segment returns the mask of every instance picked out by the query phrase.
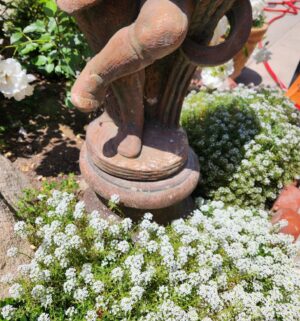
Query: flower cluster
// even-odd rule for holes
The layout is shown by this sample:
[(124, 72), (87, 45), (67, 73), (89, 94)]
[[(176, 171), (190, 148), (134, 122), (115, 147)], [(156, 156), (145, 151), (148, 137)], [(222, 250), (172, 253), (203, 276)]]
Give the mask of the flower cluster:
[(272, 52), (265, 46), (264, 46), (260, 48), (256, 48), (253, 54), (253, 57), (257, 64), (265, 62), (270, 60), (272, 55)]
[(200, 187), (202, 195), (223, 201), (227, 204), (234, 204), (240, 206), (265, 206), (266, 203), (274, 200), (284, 185), (300, 177), (300, 114), (290, 101), (280, 92), (274, 89), (266, 89), (254, 87), (250, 88), (240, 86), (230, 92), (218, 92), (208, 93), (204, 91), (197, 93), (191, 93), (187, 98), (184, 105), (182, 117), (182, 124), (188, 134), (190, 142), (199, 157), (202, 178)]
[(18, 101), (22, 100), (27, 96), (33, 95), (33, 86), (29, 84), (36, 79), (34, 76), (26, 73), (22, 68), (19, 62), (13, 58), (9, 58), (5, 60), (0, 58), (0, 92), (7, 98), (13, 98)]
[[(82, 203), (76, 205), (72, 195), (54, 192), (49, 202), (44, 197), (39, 201), (44, 209), (37, 224), (27, 223), (26, 231), (32, 231), (31, 236), (39, 240), (35, 254), (30, 263), (20, 266), (19, 270), (24, 276), (14, 282), (9, 290), (13, 300), (4, 306), (0, 300), (0, 313), (6, 321), (28, 320), (49, 321), (53, 320), (92, 321), (102, 320), (113, 321), (117, 320), (130, 321), (160, 321), (171, 320), (175, 321), (248, 320), (273, 320), (298, 321), (300, 313), (300, 275), (296, 273), (294, 259), (297, 249), (290, 236), (276, 233), (281, 226), (273, 226), (269, 221), (268, 213), (262, 210), (244, 210), (233, 207), (225, 208), (223, 202), (212, 202), (203, 204), (188, 218), (175, 221), (170, 226), (164, 227), (152, 221), (152, 215), (147, 213), (138, 225), (133, 224), (129, 218), (120, 221), (104, 220), (98, 212), (87, 215), (84, 211), (78, 216), (78, 208), (82, 208)], [(60, 205), (64, 198), (68, 208), (61, 213)]]
[(267, 3), (266, 0), (251, 0), (252, 11), (253, 21), (254, 26), (257, 25), (261, 25), (264, 21), (265, 20), (264, 13), (264, 6), (265, 8)]
[(230, 61), (222, 65), (214, 67), (207, 67), (202, 69), (201, 76), (202, 83), (206, 88), (211, 89), (217, 89), (221, 90), (228, 89), (229, 85), (226, 81), (230, 75), (234, 72), (234, 67), (233, 60), (230, 60)]

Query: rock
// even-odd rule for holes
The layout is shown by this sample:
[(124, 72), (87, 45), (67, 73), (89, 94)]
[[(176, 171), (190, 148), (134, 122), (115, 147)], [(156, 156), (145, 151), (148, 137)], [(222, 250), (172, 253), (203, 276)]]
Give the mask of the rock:
[(0, 197), (5, 204), (13, 211), (17, 211), (17, 205), (19, 197), (22, 192), (25, 188), (30, 186), (29, 181), (23, 174), (19, 172), (9, 160), (0, 154)]
[[(16, 213), (18, 200), (21, 193), (24, 188), (29, 187), (29, 182), (26, 177), (15, 168), (12, 163), (0, 154), (0, 279), (4, 276), (10, 274), (16, 277), (18, 265), (25, 263), (29, 260), (28, 256), (32, 253), (29, 243), (14, 236), (14, 225), (16, 221), (14, 214)], [(6, 254), (8, 249), (12, 247), (17, 247), (21, 253), (26, 255), (19, 255), (15, 258), (8, 258)], [(0, 284), (0, 298), (7, 296), (7, 292), (8, 286), (4, 284)]]

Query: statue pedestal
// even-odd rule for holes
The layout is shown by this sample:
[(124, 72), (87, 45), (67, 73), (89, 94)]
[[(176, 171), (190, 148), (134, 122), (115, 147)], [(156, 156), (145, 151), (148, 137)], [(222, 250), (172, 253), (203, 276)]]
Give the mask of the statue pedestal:
[[(118, 134), (119, 130), (115, 123), (109, 119), (108, 115), (105, 113), (88, 126), (86, 141), (81, 151), (80, 166), (82, 174), (93, 191), (101, 198), (108, 200), (114, 194), (120, 195), (121, 205), (127, 208), (126, 217), (130, 211), (135, 218), (146, 211), (158, 212), (164, 208), (174, 212), (173, 206), (183, 203), (197, 186), (199, 179), (199, 166), (197, 157), (189, 147), (185, 132), (181, 129), (162, 128), (154, 124), (148, 124), (144, 130), (142, 153), (137, 158), (129, 159), (117, 154), (116, 149), (119, 142)], [(184, 207), (192, 209), (192, 206), (182, 206)], [(162, 210), (161, 215), (166, 212)]]
[(126, 207), (122, 205), (118, 207), (120, 210), (120, 214), (118, 215), (110, 210), (107, 206), (107, 201), (94, 192), (90, 187), (84, 192), (84, 200), (86, 207), (87, 212), (90, 213), (94, 211), (98, 211), (104, 219), (113, 220), (120, 220), (122, 216), (131, 218), (135, 222), (139, 222), (145, 213), (150, 212), (153, 216), (154, 221), (160, 224), (165, 225), (171, 222), (176, 219), (180, 218), (184, 218), (190, 215), (195, 208), (194, 200), (190, 197), (188, 197), (182, 201), (169, 207), (160, 209), (150, 210), (145, 210)]

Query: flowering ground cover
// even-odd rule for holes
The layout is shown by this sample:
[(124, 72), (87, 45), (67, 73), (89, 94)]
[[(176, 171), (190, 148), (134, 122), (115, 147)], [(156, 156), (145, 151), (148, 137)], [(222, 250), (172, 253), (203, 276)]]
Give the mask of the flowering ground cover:
[(272, 204), (285, 184), (290, 183), (300, 177), (300, 113), (288, 99), (284, 96), (282, 92), (274, 89), (240, 86), (231, 91), (215, 91), (211, 93), (206, 91), (194, 92), (187, 97), (183, 108), (182, 123), (188, 134), (191, 145), (199, 156), (202, 179), (200, 186), (200, 193), (206, 197), (243, 207), (248, 206), (264, 207)]
[[(72, 193), (55, 190), (41, 194), (35, 193), (34, 203), (23, 203), (19, 214), (24, 220), (15, 224), (15, 232), (19, 237), (28, 239), (36, 246), (36, 253), (29, 263), (19, 267), (20, 277), (14, 280), (10, 275), (2, 277), (2, 282), (11, 283), (10, 292), (11, 298), (0, 302), (2, 320), (36, 320), (40, 321), (61, 320), (112, 320), (173, 321), (252, 320), (278, 320), (298, 321), (300, 313), (300, 274), (296, 274), (294, 259), (298, 245), (292, 242), (292, 237), (278, 233), (282, 223), (273, 226), (269, 221), (269, 213), (263, 210), (232, 207), (225, 208), (222, 202), (204, 202), (198, 199), (198, 208), (189, 218), (176, 221), (169, 226), (163, 227), (152, 221), (152, 216), (149, 212), (138, 225), (134, 224), (127, 218), (119, 222), (103, 220), (98, 212), (86, 215), (83, 202), (78, 202)], [(18, 255), (18, 249), (14, 248), (8, 250), (8, 256)]]

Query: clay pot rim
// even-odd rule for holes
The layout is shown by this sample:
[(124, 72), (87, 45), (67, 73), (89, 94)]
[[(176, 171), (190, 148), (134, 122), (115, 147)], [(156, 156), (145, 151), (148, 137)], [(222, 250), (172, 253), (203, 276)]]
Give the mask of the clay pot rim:
[(264, 33), (268, 30), (269, 26), (268, 23), (263, 23), (265, 24), (261, 27), (254, 27), (254, 25), (251, 29), (251, 34), (261, 33), (265, 32)]

